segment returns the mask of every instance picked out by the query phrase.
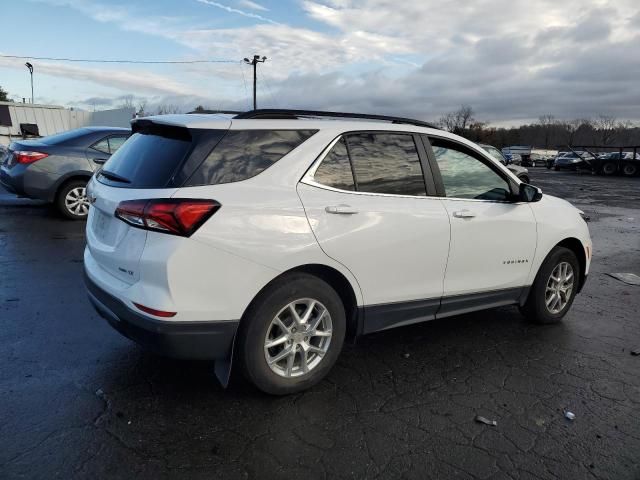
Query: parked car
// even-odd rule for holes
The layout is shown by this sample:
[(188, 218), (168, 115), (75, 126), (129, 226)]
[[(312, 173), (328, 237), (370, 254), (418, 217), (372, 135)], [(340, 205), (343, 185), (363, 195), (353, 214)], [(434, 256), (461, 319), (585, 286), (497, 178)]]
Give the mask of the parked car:
[(557, 170), (567, 169), (572, 170), (576, 170), (583, 167), (588, 164), (583, 160), (586, 156), (585, 152), (577, 152), (569, 151), (571, 152), (566, 152), (562, 155), (557, 157), (554, 162), (554, 169)]
[(508, 162), (502, 151), (490, 145), (484, 144), (478, 144), (483, 148), (495, 159), (504, 165), (513, 173), (524, 183), (529, 183), (530, 181), (529, 173), (527, 168), (518, 165), (512, 164), (508, 164)]
[(130, 134), (130, 129), (106, 127), (85, 127), (38, 139), (14, 141), (0, 161), (0, 182), (8, 190), (19, 195), (54, 203), (58, 209), (65, 217), (76, 220), (86, 219), (89, 209), (85, 193), (86, 184), (96, 169), (104, 163), (123, 144)]
[(158, 352), (177, 357), (216, 360), (216, 374), (225, 384), (233, 361), (259, 389), (272, 394), (285, 394), (309, 388), (327, 375), (338, 357), (345, 339), (381, 330), (503, 305), (518, 305), (530, 320), (542, 323), (560, 322), (585, 282), (591, 259), (591, 239), (581, 212), (566, 201), (543, 194), (537, 187), (525, 184), (475, 143), (418, 121), (389, 117), (286, 110), (256, 110), (227, 119), (211, 115), (175, 115), (134, 120), (132, 136), (88, 183), (89, 213), (84, 257), (85, 279), (90, 299), (98, 312), (120, 333)]

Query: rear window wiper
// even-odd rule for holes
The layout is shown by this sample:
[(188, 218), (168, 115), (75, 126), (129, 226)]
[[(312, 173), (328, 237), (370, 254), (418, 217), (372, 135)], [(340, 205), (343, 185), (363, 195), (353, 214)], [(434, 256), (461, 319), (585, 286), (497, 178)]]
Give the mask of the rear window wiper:
[(106, 171), (104, 169), (100, 170), (100, 175), (112, 180), (123, 183), (130, 183), (132, 182), (128, 179), (112, 172)]

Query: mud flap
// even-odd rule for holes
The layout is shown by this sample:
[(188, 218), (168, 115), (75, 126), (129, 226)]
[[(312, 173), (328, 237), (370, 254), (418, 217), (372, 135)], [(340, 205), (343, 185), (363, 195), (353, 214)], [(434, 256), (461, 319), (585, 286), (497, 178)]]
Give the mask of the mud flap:
[(236, 336), (237, 331), (233, 339), (230, 352), (228, 357), (224, 359), (215, 360), (214, 367), (214, 372), (218, 380), (223, 388), (226, 389), (228, 386), (231, 374), (232, 367), (234, 354)]

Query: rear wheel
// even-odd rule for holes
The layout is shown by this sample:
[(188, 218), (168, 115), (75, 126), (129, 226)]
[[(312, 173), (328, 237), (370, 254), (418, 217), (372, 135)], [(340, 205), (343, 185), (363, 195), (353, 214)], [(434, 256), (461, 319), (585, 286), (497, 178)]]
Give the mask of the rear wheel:
[(611, 162), (607, 162), (603, 164), (601, 169), (603, 174), (608, 176), (611, 175), (615, 174), (617, 170), (617, 166), (615, 163)]
[(86, 220), (89, 209), (89, 203), (86, 194), (86, 190), (87, 180), (78, 180), (73, 180), (64, 185), (58, 192), (55, 203), (58, 210), (67, 218), (75, 220)]
[(251, 307), (245, 316), (238, 341), (240, 358), (247, 378), (262, 391), (270, 394), (281, 395), (293, 393), (309, 388), (324, 378), (335, 363), (342, 348), (346, 327), (345, 311), (340, 297), (330, 285), (316, 277), (306, 274), (292, 274), (279, 279), (265, 290)]
[(529, 293), (529, 296), (525, 304), (521, 309), (522, 313), (530, 320), (536, 323), (547, 324), (559, 322), (568, 311), (576, 295), (580, 277), (579, 263), (574, 252), (564, 247), (555, 247), (547, 257), (541, 266)]
[(636, 175), (638, 171), (638, 166), (635, 164), (631, 163), (626, 163), (623, 167), (622, 169), (622, 173), (626, 176), (634, 176)]

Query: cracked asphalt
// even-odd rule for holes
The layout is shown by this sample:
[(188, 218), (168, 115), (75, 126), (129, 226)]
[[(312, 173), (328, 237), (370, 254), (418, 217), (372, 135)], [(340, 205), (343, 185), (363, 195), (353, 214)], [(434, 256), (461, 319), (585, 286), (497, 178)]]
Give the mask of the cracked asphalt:
[[(311, 391), (283, 398), (264, 396), (237, 377), (225, 392), (215, 380), (210, 364), (179, 361), (155, 357), (119, 335), (95, 314), (87, 300), (82, 281), (83, 224), (64, 221), (47, 207), (0, 193), (0, 478), (103, 478), (343, 478), (640, 479), (640, 356), (631, 356), (631, 350), (640, 348), (640, 287), (624, 284), (606, 275), (610, 271), (640, 273), (640, 179), (608, 178), (531, 168), (532, 181), (548, 193), (568, 199), (590, 214), (595, 257), (590, 278), (563, 323), (549, 327), (526, 324), (516, 308), (504, 308), (416, 325), (364, 337), (355, 345), (348, 345), (328, 378)], [(495, 427), (473, 421), (477, 414), (498, 422)], [(572, 422), (563, 417), (565, 409), (576, 414)]]

